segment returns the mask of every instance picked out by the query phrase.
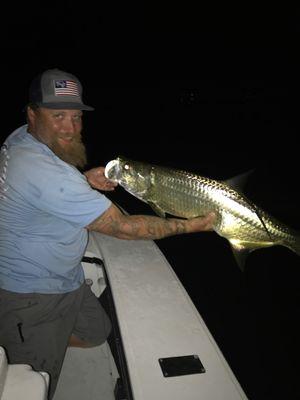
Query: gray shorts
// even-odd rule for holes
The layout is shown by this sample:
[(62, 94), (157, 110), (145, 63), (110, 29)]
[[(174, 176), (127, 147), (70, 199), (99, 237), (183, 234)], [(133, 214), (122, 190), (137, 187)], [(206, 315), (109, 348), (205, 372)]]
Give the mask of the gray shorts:
[(16, 364), (24, 363), (32, 366), (34, 370), (48, 372), (50, 376), (49, 399), (53, 396), (57, 383), (70, 336), (73, 334), (82, 340), (92, 345), (101, 345), (107, 338), (111, 329), (110, 320), (98, 300), (89, 287), (84, 283), (80, 288), (72, 292), (61, 294), (16, 293), (0, 289), (0, 345), (5, 348), (9, 363)]

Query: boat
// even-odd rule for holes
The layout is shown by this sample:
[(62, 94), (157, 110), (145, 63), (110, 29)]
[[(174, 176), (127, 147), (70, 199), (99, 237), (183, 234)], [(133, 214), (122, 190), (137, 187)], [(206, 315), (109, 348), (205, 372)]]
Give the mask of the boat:
[[(123, 240), (90, 231), (88, 245), (82, 263), (86, 280), (111, 318), (113, 329), (108, 341), (100, 346), (88, 349), (68, 348), (55, 395), (53, 400), (94, 400), (98, 399), (111, 400), (243, 400), (248, 399), (246, 395), (194, 304), (171, 266), (155, 242), (150, 240)], [(12, 378), (13, 372), (0, 374), (0, 400), (46, 400), (48, 380), (47, 373), (32, 371), (30, 366), (16, 366), (6, 364), (6, 371), (18, 367), (31, 373), (39, 383), (28, 385), (29, 380), (27, 376), (27, 389), (22, 389), (22, 377)], [(19, 379), (18, 386), (15, 379)]]

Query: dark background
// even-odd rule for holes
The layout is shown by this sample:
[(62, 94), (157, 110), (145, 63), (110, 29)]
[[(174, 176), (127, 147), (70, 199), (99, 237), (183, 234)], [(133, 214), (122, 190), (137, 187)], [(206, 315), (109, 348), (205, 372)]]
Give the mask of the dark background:
[[(106, 5), (89, 2), (60, 1), (51, 3), (29, 2), (23, 5), (12, 3), (1, 14), (1, 106), (2, 118), (1, 141), (26, 119), (22, 110), (27, 100), (27, 88), (32, 78), (45, 69), (57, 67), (73, 73), (83, 82), (85, 103), (95, 106), (96, 112), (85, 114), (85, 139), (91, 166), (102, 165), (119, 155), (139, 160), (192, 171), (199, 174), (222, 180), (253, 169), (244, 193), (265, 210), (290, 226), (300, 230), (298, 117), (299, 101), (299, 9), (288, 6), (245, 2), (204, 5), (186, 1), (181, 3)], [(244, 274), (238, 269), (226, 240), (213, 233), (174, 237), (157, 242), (186, 288), (250, 400), (300, 399), (299, 378), (299, 276), (300, 258), (287, 249), (278, 247), (256, 251), (249, 256)], [(110, 197), (132, 213), (152, 213), (150, 208), (118, 188)]]

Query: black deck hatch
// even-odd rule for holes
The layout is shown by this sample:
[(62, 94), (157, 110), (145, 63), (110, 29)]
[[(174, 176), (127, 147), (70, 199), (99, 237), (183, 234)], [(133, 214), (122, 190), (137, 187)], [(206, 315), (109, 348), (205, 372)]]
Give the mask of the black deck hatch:
[(173, 377), (177, 376), (194, 374), (201, 373), (205, 373), (205, 369), (198, 356), (199, 355), (184, 355), (186, 356), (181, 356), (164, 358), (160, 358), (159, 361), (164, 377)]

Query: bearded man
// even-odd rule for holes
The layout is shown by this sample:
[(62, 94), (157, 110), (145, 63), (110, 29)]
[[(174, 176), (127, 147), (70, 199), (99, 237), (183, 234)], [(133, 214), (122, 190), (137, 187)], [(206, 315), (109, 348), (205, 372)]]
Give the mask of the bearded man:
[(49, 399), (53, 398), (67, 346), (91, 347), (103, 343), (110, 333), (111, 323), (100, 303), (85, 283), (81, 260), (87, 245), (89, 229), (124, 239), (158, 239), (168, 236), (211, 229), (214, 216), (184, 220), (172, 218), (167, 219), (151, 216), (124, 215), (107, 197), (95, 189), (113, 190), (116, 185), (105, 178), (103, 167), (95, 168), (82, 174), (78, 168), (83, 169), (86, 163), (86, 153), (81, 138), (83, 111), (94, 110), (82, 102), (82, 87), (78, 78), (71, 74), (57, 69), (51, 69), (42, 73), (32, 81), (29, 91), (29, 101), (27, 107), (27, 124), (15, 130), (6, 140), (1, 149), (0, 158), (0, 346), (4, 346), (10, 363), (30, 364), (34, 369), (48, 372), (50, 376)]

